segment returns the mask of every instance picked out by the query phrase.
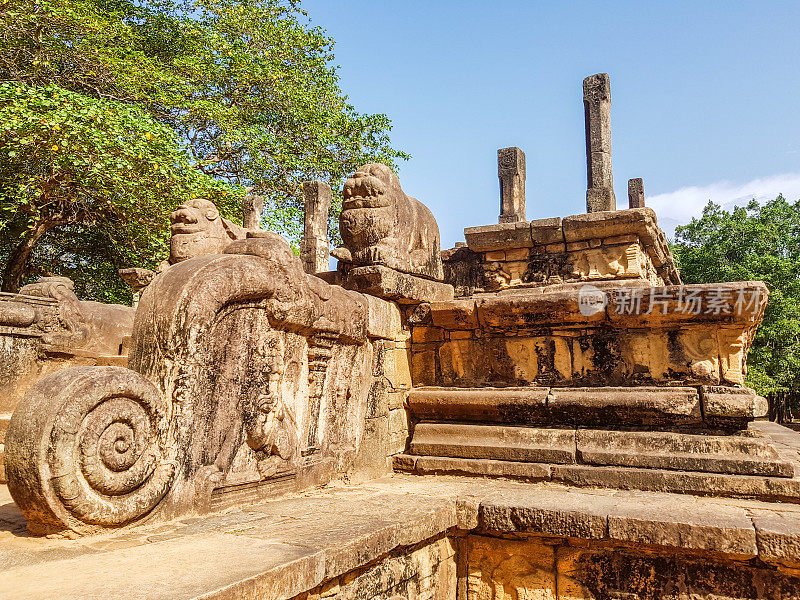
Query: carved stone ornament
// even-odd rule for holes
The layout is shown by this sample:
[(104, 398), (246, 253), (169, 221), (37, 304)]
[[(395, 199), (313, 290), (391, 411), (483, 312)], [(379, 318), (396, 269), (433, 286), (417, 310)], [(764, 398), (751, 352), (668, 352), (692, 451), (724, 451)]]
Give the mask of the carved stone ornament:
[(135, 520), (150, 511), (163, 498), (174, 478), (180, 451), (175, 442), (176, 430), (169, 406), (156, 386), (141, 375), (121, 367), (72, 367), (52, 374), (38, 381), (14, 411), (7, 434), (5, 459), (10, 491), (21, 511), (27, 516), (32, 533), (47, 533), (55, 527), (85, 533), (100, 527), (118, 526)]
[(351, 467), (362, 435), (367, 393), (371, 384), (372, 345), (367, 342), (367, 303), (364, 297), (306, 275), (284, 238), (268, 232), (257, 232), (253, 237), (233, 242), (220, 254), (179, 261), (147, 286), (136, 313), (129, 367), (71, 367), (40, 379), (18, 405), (10, 424), (4, 449), (9, 489), (33, 532), (79, 534), (204, 510), (210, 506), (215, 490), (244, 483), (251, 484), (308, 470), (330, 477)]
[(170, 216), (171, 225), (170, 256), (158, 266), (157, 273), (164, 271), (170, 266), (193, 257), (218, 254), (232, 241), (245, 238), (247, 230), (222, 217), (214, 203), (207, 199), (195, 198), (179, 206)]
[(385, 165), (376, 163), (362, 166), (345, 183), (343, 193), (344, 200), (340, 217), (340, 231), (345, 247), (337, 249), (331, 253), (341, 261), (359, 266), (381, 265), (406, 273), (419, 275), (438, 280), (444, 278), (440, 252), (440, 237), (437, 223), (430, 210), (418, 200), (403, 193), (398, 177)]
[(89, 335), (89, 331), (80, 301), (73, 291), (74, 283), (68, 277), (41, 277), (34, 283), (25, 285), (20, 289), (20, 294), (54, 299), (58, 301), (58, 319), (60, 327), (51, 332), (45, 333), (42, 337), (43, 343), (53, 348), (72, 347), (80, 347), (84, 345)]

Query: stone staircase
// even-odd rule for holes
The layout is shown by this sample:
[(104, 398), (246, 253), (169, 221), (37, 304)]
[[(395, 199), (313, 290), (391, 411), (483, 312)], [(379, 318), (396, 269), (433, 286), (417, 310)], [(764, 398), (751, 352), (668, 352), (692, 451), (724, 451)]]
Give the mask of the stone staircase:
[[(414, 422), (407, 452), (394, 458), (395, 470), (423, 473), (467, 474), (532, 480), (549, 479), (580, 485), (678, 491), (693, 489), (692, 493), (779, 498), (800, 502), (800, 434), (768, 422), (748, 422), (743, 408), (741, 421), (737, 421), (735, 407), (763, 401), (746, 388), (731, 388), (723, 395), (719, 388), (681, 387), (591, 388), (447, 388), (425, 387), (412, 389), (406, 402)], [(722, 420), (715, 417), (715, 411), (727, 414)]]

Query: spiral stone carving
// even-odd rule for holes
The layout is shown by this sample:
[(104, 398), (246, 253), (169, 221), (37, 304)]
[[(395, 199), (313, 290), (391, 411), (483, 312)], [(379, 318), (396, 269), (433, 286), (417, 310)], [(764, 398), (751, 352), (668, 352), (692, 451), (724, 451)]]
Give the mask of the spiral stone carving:
[(6, 438), (5, 456), (9, 490), (28, 521), (30, 530), (37, 532), (70, 530), (77, 533), (89, 533), (100, 527), (116, 527), (131, 523), (148, 514), (159, 502), (169, 489), (176, 471), (178, 454), (167, 404), (154, 384), (138, 373), (121, 367), (71, 367), (42, 378), (24, 397), (13, 414)]

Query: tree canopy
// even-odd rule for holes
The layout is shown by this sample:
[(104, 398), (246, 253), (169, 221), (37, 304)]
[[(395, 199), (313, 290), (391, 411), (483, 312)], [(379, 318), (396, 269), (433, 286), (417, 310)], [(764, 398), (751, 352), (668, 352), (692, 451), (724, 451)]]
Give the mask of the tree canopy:
[(672, 247), (685, 283), (704, 283), (734, 281), (763, 280), (771, 292), (762, 324), (758, 330), (749, 353), (747, 383), (763, 394), (800, 390), (800, 202), (789, 203), (782, 195), (774, 200), (761, 205), (755, 201), (728, 212), (710, 201), (705, 208), (702, 217), (676, 229), (676, 242)]
[(342, 178), (362, 163), (376, 161), (391, 163), (406, 156), (389, 146), (390, 121), (384, 115), (360, 115), (340, 89), (333, 54), (333, 41), (291, 0), (14, 0), (0, 0), (0, 192), (2, 196), (0, 257), (4, 261), (3, 290), (15, 290), (27, 277), (50, 272), (72, 276), (81, 295), (106, 300), (123, 299), (127, 293), (115, 272), (122, 266), (152, 266), (162, 259), (169, 211), (189, 197), (203, 195), (219, 203), (226, 218), (240, 219), (239, 200), (245, 193), (265, 196), (265, 226), (296, 238), (302, 223), (301, 181), (321, 178), (337, 189)]

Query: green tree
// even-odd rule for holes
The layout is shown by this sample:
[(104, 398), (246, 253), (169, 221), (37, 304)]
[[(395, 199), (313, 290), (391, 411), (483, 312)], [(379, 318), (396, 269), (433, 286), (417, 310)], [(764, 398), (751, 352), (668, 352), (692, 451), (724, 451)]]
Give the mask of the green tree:
[(770, 297), (762, 323), (757, 332), (748, 357), (748, 383), (762, 393), (796, 391), (800, 389), (800, 201), (790, 204), (782, 195), (762, 206), (754, 200), (745, 207), (736, 207), (730, 212), (711, 202), (704, 208), (702, 217), (676, 229), (676, 242), (672, 247), (685, 283), (696, 283), (757, 280), (765, 281), (770, 291)]
[[(88, 275), (98, 267), (107, 278), (110, 266), (118, 268), (130, 263), (152, 265), (157, 255), (164, 253), (164, 236), (151, 233), (164, 230), (172, 202), (204, 195), (230, 209), (229, 186), (204, 175), (192, 167), (173, 130), (160, 123), (140, 107), (104, 99), (96, 99), (52, 85), (40, 87), (5, 83), (0, 84), (0, 139), (0, 236), (6, 249), (3, 290), (16, 290), (31, 267), (60, 262), (73, 277), (83, 271)], [(49, 233), (48, 243), (43, 244), (39, 264), (29, 262), (34, 249)], [(82, 253), (78, 250), (89, 241), (95, 242)], [(79, 284), (87, 279), (78, 275)], [(94, 257), (96, 265), (85, 259)]]
[[(265, 196), (265, 225), (293, 237), (299, 236), (302, 219), (300, 181), (321, 178), (338, 190), (343, 177), (361, 163), (376, 161), (392, 163), (405, 155), (389, 147), (389, 120), (383, 115), (360, 115), (340, 90), (332, 51), (333, 43), (321, 29), (312, 26), (297, 2), (273, 0), (153, 0), (146, 2), (123, 0), (0, 0), (0, 79), (29, 96), (28, 89), (56, 91), (54, 86), (100, 103), (114, 114), (113, 103), (136, 111), (137, 119), (148, 117), (160, 124), (159, 138), (167, 144), (166, 128), (172, 131), (166, 156), (143, 155), (176, 177), (159, 205), (150, 202), (154, 189), (150, 176), (118, 156), (103, 163), (105, 169), (118, 169), (131, 200), (140, 192), (144, 199), (132, 209), (119, 212), (124, 216), (103, 226), (104, 241), (98, 240), (91, 218), (56, 224), (37, 237), (37, 221), (17, 215), (18, 210), (4, 210), (0, 225), (23, 246), (15, 255), (27, 254), (21, 277), (30, 276), (39, 258), (66, 256), (73, 267), (87, 262), (74, 252), (100, 242), (105, 261), (137, 259), (124, 266), (142, 265), (143, 246), (163, 247), (167, 229), (163, 215), (183, 198), (179, 189), (191, 194), (208, 185), (219, 193), (225, 188), (210, 185), (209, 179), (226, 184), (229, 199), (247, 192)], [(93, 122), (80, 123), (80, 114), (69, 125), (56, 121), (64, 115), (49, 114), (37, 139), (58, 124), (62, 131), (80, 129), (87, 144), (97, 140), (89, 134)], [(26, 167), (51, 164), (44, 144), (13, 150)], [(151, 242), (116, 229), (119, 223), (146, 223)], [(47, 107), (27, 103), (23, 106), (35, 120)], [(11, 263), (16, 246), (7, 240), (0, 248)], [(68, 250), (63, 247), (66, 233), (84, 238)], [(58, 165), (77, 174), (81, 164), (67, 165), (69, 152)], [(1, 189), (19, 189), (19, 182), (13, 180), (0, 182)], [(4, 289), (14, 289), (21, 279), (15, 275), (4, 283)], [(3, 207), (20, 206), (21, 200), (3, 197)], [(122, 143), (131, 138), (121, 130), (132, 124), (126, 123), (116, 130)], [(339, 204), (335, 202), (331, 222), (333, 230)], [(6, 92), (9, 106), (19, 101)], [(99, 157), (99, 147), (88, 153)], [(95, 293), (79, 286), (87, 296)], [(45, 189), (42, 179), (35, 189)], [(116, 195), (106, 198), (116, 205)], [(38, 253), (35, 247), (51, 246)], [(16, 135), (6, 126), (7, 136)]]

